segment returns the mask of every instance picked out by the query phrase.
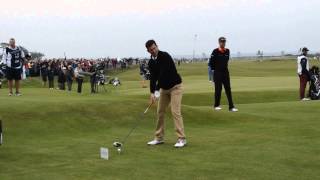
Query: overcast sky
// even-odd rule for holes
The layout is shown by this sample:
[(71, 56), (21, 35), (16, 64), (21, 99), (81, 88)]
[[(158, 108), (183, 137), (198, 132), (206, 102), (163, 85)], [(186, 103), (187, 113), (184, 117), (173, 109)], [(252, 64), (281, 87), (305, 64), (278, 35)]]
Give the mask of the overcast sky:
[(226, 36), (228, 40), (228, 45), (232, 52), (251, 53), (260, 49), (266, 52), (296, 51), (303, 46), (307, 46), (314, 51), (320, 51), (320, 0), (298, 0), (27, 0), (0, 0), (1, 7), (0, 14), (0, 41), (7, 41), (11, 37), (15, 37), (18, 44), (22, 45), (31, 50), (43, 52), (49, 57), (62, 57), (65, 51), (68, 57), (103, 57), (148, 56), (144, 47), (145, 41), (151, 38), (157, 41), (161, 49), (175, 55), (191, 55), (193, 50), (195, 33), (198, 35), (196, 46), (196, 51), (199, 56), (203, 53), (210, 54), (213, 48), (217, 47), (217, 37)]

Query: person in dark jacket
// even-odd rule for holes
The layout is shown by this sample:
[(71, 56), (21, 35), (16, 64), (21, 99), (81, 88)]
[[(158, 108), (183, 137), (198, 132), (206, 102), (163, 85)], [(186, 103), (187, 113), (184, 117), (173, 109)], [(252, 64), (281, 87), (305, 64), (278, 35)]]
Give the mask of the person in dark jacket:
[(40, 68), (41, 75), (43, 83), (43, 87), (46, 87), (47, 83), (48, 71), (48, 63), (45, 59), (45, 61), (41, 63)]
[(220, 106), (222, 87), (223, 85), (228, 99), (230, 112), (235, 112), (239, 111), (235, 107), (233, 102), (231, 88), (230, 77), (228, 68), (228, 64), (230, 57), (230, 50), (226, 48), (226, 38), (220, 36), (219, 41), (219, 48), (214, 49), (211, 55), (211, 57), (209, 61), (209, 65), (211, 68), (213, 72), (213, 78), (215, 86), (215, 100), (214, 109), (218, 111), (223, 109)]
[(74, 72), (75, 77), (78, 84), (77, 92), (80, 94), (81, 92), (82, 94), (82, 86), (84, 78), (84, 76), (80, 73), (83, 73), (83, 70), (81, 64), (79, 63), (75, 69)]
[[(156, 145), (164, 143), (164, 122), (165, 112), (169, 105), (171, 105), (171, 110), (175, 125), (176, 133), (178, 137), (177, 143), (173, 147), (180, 148), (184, 147), (187, 143), (185, 134), (184, 129), (184, 125), (182, 116), (181, 111), (181, 105), (183, 90), (182, 84), (182, 80), (176, 69), (175, 63), (172, 58), (167, 52), (159, 51), (157, 44), (154, 40), (150, 40), (146, 42), (146, 47), (148, 51), (151, 55), (148, 65), (151, 74), (150, 81), (150, 92), (151, 94), (150, 99), (151, 103), (155, 103), (156, 99), (159, 98), (157, 115), (158, 113), (158, 118), (155, 136), (154, 140), (148, 142), (148, 145)], [(160, 88), (160, 92), (156, 92), (159, 90)]]
[(142, 88), (147, 88), (146, 82), (148, 79), (148, 74), (149, 72), (147, 71), (150, 71), (146, 68), (148, 68), (145, 60), (141, 62), (140, 67), (140, 74), (142, 79), (141, 84), (142, 84)]
[(74, 76), (74, 71), (71, 65), (68, 65), (66, 73), (66, 78), (68, 90), (70, 92), (72, 91), (72, 87)]
[(97, 79), (96, 75), (97, 77), (96, 69), (96, 65), (95, 63), (93, 64), (92, 65), (89, 70), (90, 74), (91, 72), (92, 74), (90, 77), (91, 95), (92, 94), (96, 93), (97, 88), (96, 84), (97, 86)]
[(309, 71), (310, 67), (309, 64), (308, 57), (307, 57), (309, 49), (305, 47), (302, 49), (302, 53), (297, 59), (298, 74), (300, 82), (300, 100), (305, 101), (311, 100), (310, 99), (305, 97), (305, 92), (307, 84), (310, 80), (310, 76)]
[(50, 61), (48, 67), (48, 77), (49, 85), (49, 89), (52, 89), (50, 90), (54, 89), (54, 76), (55, 70), (54, 65), (52, 61)]
[(58, 82), (59, 90), (65, 90), (66, 74), (66, 66), (65, 68), (64, 66), (60, 68), (58, 72)]

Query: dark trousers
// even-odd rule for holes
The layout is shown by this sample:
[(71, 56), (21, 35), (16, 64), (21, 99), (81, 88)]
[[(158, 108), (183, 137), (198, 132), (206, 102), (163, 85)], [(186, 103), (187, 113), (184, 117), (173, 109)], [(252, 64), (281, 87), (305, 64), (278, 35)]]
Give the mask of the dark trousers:
[(82, 88), (83, 80), (82, 78), (77, 78), (78, 87), (77, 92), (80, 93), (82, 92)]
[(300, 75), (299, 74), (300, 84), (300, 92), (299, 90), (300, 94), (300, 99), (306, 98), (305, 97), (305, 91), (308, 81), (308, 75), (304, 74)]
[(91, 88), (91, 93), (96, 93), (96, 74), (92, 75), (94, 76), (91, 76), (90, 80)]
[(215, 70), (214, 74), (215, 90), (215, 105), (213, 106), (217, 107), (220, 106), (221, 97), (222, 87), (223, 85), (224, 87), (229, 104), (229, 109), (235, 108), (234, 107), (233, 101), (232, 97), (231, 88), (229, 72), (216, 72)]
[(59, 90), (65, 90), (65, 83), (63, 82), (59, 82), (59, 84), (58, 82)]
[(72, 87), (73, 81), (67, 81), (67, 83), (68, 91), (72, 91)]
[(49, 88), (54, 88), (54, 79), (49, 79)]

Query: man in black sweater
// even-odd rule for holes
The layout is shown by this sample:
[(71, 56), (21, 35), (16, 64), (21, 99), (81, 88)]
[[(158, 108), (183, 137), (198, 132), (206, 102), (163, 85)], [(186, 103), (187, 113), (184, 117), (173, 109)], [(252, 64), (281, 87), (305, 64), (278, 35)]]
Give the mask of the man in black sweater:
[(219, 39), (219, 48), (214, 49), (211, 55), (210, 62), (209, 60), (209, 65), (213, 71), (213, 78), (215, 85), (215, 100), (214, 109), (218, 111), (223, 109), (220, 106), (221, 95), (222, 89), (222, 85), (224, 85), (225, 91), (228, 99), (230, 112), (235, 112), (239, 111), (235, 107), (233, 103), (231, 89), (230, 81), (230, 77), (228, 68), (228, 64), (230, 57), (230, 50), (226, 48), (225, 49), (226, 43), (226, 38), (222, 37), (220, 38)]
[[(183, 119), (181, 113), (181, 104), (183, 91), (182, 84), (182, 80), (176, 69), (175, 64), (171, 56), (167, 52), (159, 51), (157, 44), (154, 40), (150, 40), (146, 42), (146, 47), (151, 56), (151, 58), (148, 64), (151, 76), (150, 79), (150, 92), (151, 94), (150, 99), (151, 103), (155, 103), (156, 99), (159, 98), (158, 108), (157, 112), (158, 116), (157, 126), (156, 128), (155, 139), (149, 142), (148, 141), (148, 145), (156, 145), (164, 143), (164, 122), (165, 112), (170, 103), (171, 109), (172, 115), (174, 120), (176, 133), (178, 137), (178, 142), (173, 146), (177, 148), (182, 148), (187, 144), (186, 137), (184, 132), (184, 128)], [(160, 97), (156, 95), (160, 93)]]

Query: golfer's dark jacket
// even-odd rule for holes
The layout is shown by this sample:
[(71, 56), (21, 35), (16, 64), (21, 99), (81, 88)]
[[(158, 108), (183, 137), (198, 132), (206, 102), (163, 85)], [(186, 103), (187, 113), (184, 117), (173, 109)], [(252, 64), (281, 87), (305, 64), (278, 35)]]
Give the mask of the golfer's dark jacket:
[(175, 64), (172, 58), (167, 52), (159, 51), (158, 56), (156, 59), (151, 58), (148, 64), (151, 76), (150, 79), (150, 92), (153, 93), (161, 88), (167, 90), (172, 88), (177, 85), (182, 83), (182, 80), (180, 76), (177, 72)]
[(214, 70), (216, 72), (228, 72), (228, 64), (230, 57), (230, 51), (229, 49), (225, 49), (225, 51), (223, 52), (220, 51), (218, 47), (217, 49), (213, 50), (211, 57), (209, 61), (209, 65), (213, 71)]

